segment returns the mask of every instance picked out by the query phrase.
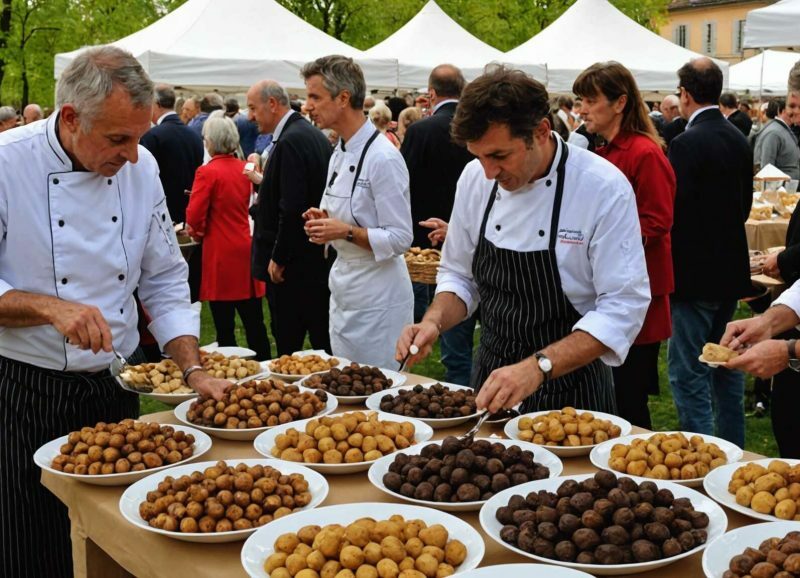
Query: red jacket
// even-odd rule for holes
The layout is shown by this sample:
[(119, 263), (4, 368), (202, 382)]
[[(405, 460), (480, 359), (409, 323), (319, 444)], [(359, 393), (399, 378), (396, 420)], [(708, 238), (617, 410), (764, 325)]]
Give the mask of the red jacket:
[(608, 145), (598, 148), (596, 152), (620, 169), (632, 185), (636, 198), (652, 297), (642, 330), (636, 340), (636, 344), (652, 343), (666, 339), (671, 335), (671, 321), (668, 295), (674, 291), (674, 281), (672, 261), (670, 232), (672, 227), (676, 184), (674, 172), (662, 148), (646, 136), (620, 132)]
[(202, 240), (203, 245), (200, 299), (206, 301), (224, 301), (241, 300), (265, 296), (265, 284), (252, 278), (250, 265), (251, 235), (248, 217), (248, 211), (252, 186), (249, 180), (242, 173), (245, 163), (230, 155), (215, 155), (208, 164), (197, 169), (189, 202), (186, 211), (186, 222)]

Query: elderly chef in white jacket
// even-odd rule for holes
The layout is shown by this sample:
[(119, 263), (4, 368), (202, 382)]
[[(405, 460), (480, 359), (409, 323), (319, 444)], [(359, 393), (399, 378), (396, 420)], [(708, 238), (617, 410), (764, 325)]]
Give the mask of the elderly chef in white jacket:
[(318, 127), (334, 129), (342, 138), (330, 160), (327, 185), (320, 207), (311, 209), (304, 215), (310, 241), (318, 244), (331, 243), (339, 253), (330, 273), (329, 284), (331, 292), (329, 328), (333, 353), (355, 361), (387, 368), (395, 368), (394, 344), (403, 327), (413, 319), (413, 291), (403, 255), (410, 246), (412, 234), (408, 173), (401, 153), (363, 116), (362, 107), (365, 96), (365, 82), (361, 68), (348, 57), (328, 56), (307, 64), (302, 71), (307, 91), (306, 108)]
[(107, 368), (117, 352), (135, 360), (139, 340), (134, 289), (152, 318), (149, 328), (163, 349), (180, 365), (188, 384), (200, 393), (219, 398), (227, 382), (211, 378), (201, 370), (198, 346), (199, 315), (190, 308), (187, 268), (176, 242), (154, 158), (137, 141), (150, 127), (153, 85), (137, 61), (127, 52), (108, 46), (88, 50), (74, 60), (59, 79), (56, 97), (58, 111), (48, 119), (0, 134), (0, 463), (0, 512), (0, 576), (72, 576), (70, 526), (66, 508), (39, 483), (40, 472), (33, 462), (33, 452), (44, 443), (82, 427), (139, 416), (138, 397), (121, 389)]

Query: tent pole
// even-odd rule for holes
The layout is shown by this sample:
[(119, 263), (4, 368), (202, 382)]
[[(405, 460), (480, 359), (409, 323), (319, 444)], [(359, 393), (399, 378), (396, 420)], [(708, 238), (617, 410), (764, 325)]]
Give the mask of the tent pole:
[[(763, 84), (764, 68), (764, 64), (765, 56), (764, 47), (760, 48), (761, 64), (760, 74), (759, 91), (759, 107), (761, 106), (762, 100)], [(760, 112), (759, 114), (759, 121), (760, 119)]]

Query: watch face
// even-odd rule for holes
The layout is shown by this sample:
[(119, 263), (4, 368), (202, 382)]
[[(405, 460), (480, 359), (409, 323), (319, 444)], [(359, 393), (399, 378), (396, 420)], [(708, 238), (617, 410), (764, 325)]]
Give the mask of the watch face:
[(551, 361), (547, 358), (540, 358), (538, 361), (539, 366), (542, 371), (546, 373), (550, 372), (552, 369), (552, 365)]

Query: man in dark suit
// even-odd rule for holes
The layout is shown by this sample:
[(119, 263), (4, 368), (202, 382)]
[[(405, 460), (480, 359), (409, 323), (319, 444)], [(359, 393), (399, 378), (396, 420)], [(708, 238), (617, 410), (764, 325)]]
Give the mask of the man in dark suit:
[(269, 79), (254, 84), (246, 94), (250, 120), (255, 121), (261, 134), (273, 134), (273, 144), (265, 164), (257, 201), (251, 211), (255, 221), (251, 261), (253, 276), (267, 282), (267, 294), (278, 355), (290, 354), (302, 348), (307, 331), (313, 348), (331, 351), (328, 328), (329, 302), (328, 276), (330, 265), (322, 246), (310, 243), (304, 231), (303, 213), (309, 208), (319, 206), (325, 187), (331, 148), (325, 136), (291, 108), (288, 93), (277, 83)]
[(737, 97), (733, 92), (724, 92), (719, 99), (719, 107), (722, 114), (741, 131), (746, 138), (749, 137), (752, 125), (752, 121), (748, 115), (740, 110), (739, 111)]
[[(460, 70), (455, 66), (444, 64), (434, 68), (429, 77), (429, 91), (433, 112), (432, 116), (412, 124), (407, 129), (401, 150), (409, 171), (411, 207), (414, 237), (413, 246), (427, 248), (432, 246), (428, 236), (431, 228), (441, 230), (449, 220), (453, 206), (457, 182), (465, 165), (474, 158), (465, 148), (454, 143), (450, 136), (450, 127), (465, 80)], [(446, 377), (447, 382), (469, 385), (472, 363), (472, 348), (475, 319), (471, 318), (442, 335), (442, 360), (447, 370)], [(415, 303), (415, 318), (418, 322), (424, 314), (434, 294), (436, 286), (414, 283)]]
[(258, 134), (258, 128), (256, 124), (248, 119), (247, 115), (240, 113), (240, 108), (237, 99), (233, 98), (229, 98), (225, 100), (225, 115), (233, 120), (239, 133), (240, 145), (245, 158), (249, 157), (255, 150), (255, 144)]
[(682, 430), (705, 434), (715, 434), (715, 417), (717, 435), (743, 447), (744, 443), (744, 379), (741, 373), (721, 368), (713, 369), (697, 360), (704, 346), (708, 342), (718, 343), (735, 311), (739, 299), (751, 293), (748, 252), (744, 223), (748, 217), (752, 201), (752, 154), (747, 140), (738, 129), (725, 119), (717, 106), (722, 86), (722, 72), (712, 60), (704, 57), (690, 61), (679, 70), (681, 115), (688, 120), (686, 131), (671, 142), (668, 155), (676, 175), (677, 187), (672, 234), (672, 247), (675, 287), (671, 302), (674, 331), (669, 344), (669, 378)]

